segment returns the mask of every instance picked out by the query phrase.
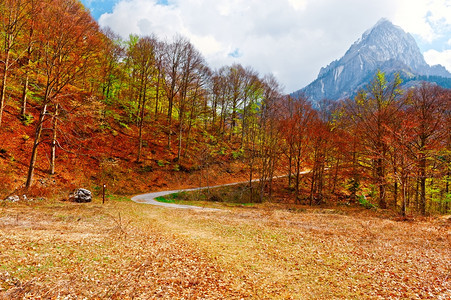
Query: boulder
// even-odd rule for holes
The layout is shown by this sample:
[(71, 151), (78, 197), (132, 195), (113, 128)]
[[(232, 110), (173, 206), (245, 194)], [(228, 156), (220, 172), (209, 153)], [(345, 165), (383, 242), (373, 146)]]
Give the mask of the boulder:
[(10, 196), (5, 199), (6, 201), (17, 202), (20, 200), (20, 197), (16, 195), (11, 195), (13, 196)]
[(78, 189), (77, 189), (69, 195), (69, 201), (80, 203), (91, 202), (92, 200), (92, 192), (86, 189), (80, 188)]

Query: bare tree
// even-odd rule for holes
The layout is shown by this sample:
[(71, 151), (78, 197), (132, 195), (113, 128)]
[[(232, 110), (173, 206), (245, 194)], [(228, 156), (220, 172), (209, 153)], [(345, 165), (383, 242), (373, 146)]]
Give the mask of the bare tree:
[[(204, 59), (198, 50), (190, 43), (186, 41), (183, 51), (183, 55), (181, 58), (181, 80), (179, 84), (180, 92), (178, 99), (175, 104), (177, 109), (179, 119), (178, 126), (178, 136), (177, 161), (180, 161), (182, 150), (182, 146), (183, 136), (186, 130), (186, 123), (191, 124), (192, 120), (195, 116), (194, 110), (196, 107), (196, 103), (202, 90), (206, 84), (206, 77), (209, 73)], [(190, 130), (191, 126), (188, 126), (188, 130)]]
[(30, 7), (32, 2), (28, 0), (5, 0), (0, 3), (0, 40), (1, 44), (0, 53), (1, 76), (0, 81), (0, 125), (1, 125), (6, 96), (7, 80), (10, 70), (17, 65), (18, 60), (20, 59), (24, 50), (20, 38), (22, 33), (23, 35), (29, 16), (30, 18)]
[(148, 97), (148, 93), (157, 72), (155, 65), (156, 60), (155, 51), (157, 41), (155, 37), (147, 36), (139, 38), (136, 44), (131, 44), (128, 50), (128, 63), (131, 64), (134, 83), (136, 85), (138, 93), (138, 105), (137, 118), (139, 131), (138, 136), (138, 148), (136, 161), (139, 162), (141, 159), (143, 143), (143, 130), (146, 108)]
[(407, 101), (409, 104), (408, 112), (410, 117), (416, 122), (416, 126), (413, 128), (415, 132), (415, 140), (414, 145), (416, 149), (416, 154), (418, 167), (419, 195), (419, 209), (422, 214), (426, 214), (426, 181), (429, 176), (428, 173), (427, 162), (433, 150), (441, 146), (440, 143), (445, 139), (446, 133), (446, 124), (444, 120), (447, 103), (442, 101), (448, 101), (448, 107), (450, 100), (442, 97), (443, 89), (435, 85), (428, 83), (424, 83), (419, 87), (411, 90), (407, 97)]
[(349, 115), (349, 119), (353, 122), (357, 132), (366, 150), (366, 156), (372, 163), (375, 176), (375, 180), (379, 190), (379, 208), (387, 208), (386, 194), (387, 190), (387, 172), (386, 167), (387, 161), (387, 144), (384, 138), (386, 135), (388, 125), (396, 114), (394, 112), (399, 109), (399, 98), (401, 94), (399, 87), (402, 81), (397, 74), (393, 81), (389, 83), (386, 78), (384, 73), (379, 71), (369, 85), (366, 90), (362, 90), (352, 101), (347, 101), (346, 110)]
[(316, 114), (309, 103), (306, 97), (300, 95), (296, 98), (288, 97), (284, 100), (284, 106), (282, 122), (282, 127), (281, 129), (284, 135), (285, 144), (287, 148), (285, 154), (288, 159), (288, 165), (289, 185), (291, 186), (292, 177), (294, 173), (294, 180), (295, 196), (296, 202), (299, 202), (300, 191), (301, 173), (306, 166), (305, 164), (308, 158), (309, 138), (310, 133), (313, 129), (313, 122), (316, 118)]
[(167, 118), (168, 132), (167, 148), (171, 150), (171, 144), (172, 128), (174, 104), (176, 100), (176, 97), (179, 97), (180, 90), (182, 86), (183, 77), (184, 57), (186, 48), (189, 43), (189, 41), (178, 35), (171, 44), (166, 44), (164, 49), (163, 62), (164, 73), (165, 77), (164, 82), (164, 87), (168, 102)]
[(271, 75), (266, 75), (263, 79), (263, 91), (259, 117), (259, 133), (258, 137), (259, 159), (259, 174), (260, 178), (259, 183), (259, 191), (260, 197), (259, 201), (262, 202), (265, 194), (265, 188), (267, 187), (269, 191), (269, 197), (271, 198), (273, 178), (276, 164), (280, 155), (280, 129), (278, 126), (280, 101), (282, 98), (279, 85), (276, 79)]
[(98, 51), (99, 43), (98, 26), (89, 14), (77, 0), (47, 0), (40, 3), (46, 7), (40, 13), (36, 28), (37, 40), (37, 49), (39, 56), (37, 71), (43, 82), (41, 86), (42, 94), (40, 105), (40, 116), (36, 125), (35, 134), (25, 188), (28, 189), (32, 183), (37, 156), (38, 147), (41, 141), (43, 126), (47, 112), (50, 103), (58, 103), (58, 97), (65, 87), (76, 82), (93, 63), (94, 54)]

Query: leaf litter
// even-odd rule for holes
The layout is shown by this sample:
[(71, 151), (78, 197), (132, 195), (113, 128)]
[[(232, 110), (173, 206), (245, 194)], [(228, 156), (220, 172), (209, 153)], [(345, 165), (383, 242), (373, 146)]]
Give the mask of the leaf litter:
[(257, 208), (229, 208), (219, 212), (169, 209), (124, 202), (111, 202), (103, 206), (96, 203), (77, 205), (57, 202), (29, 205), (9, 204), (0, 208), (0, 299), (38, 299), (234, 299), (250, 298), (265, 299), (317, 299), (321, 298), (376, 299), (451, 299), (451, 248), (449, 222), (426, 220), (411, 222), (400, 222), (368, 215), (322, 212), (307, 209), (296, 212), (262, 206)]

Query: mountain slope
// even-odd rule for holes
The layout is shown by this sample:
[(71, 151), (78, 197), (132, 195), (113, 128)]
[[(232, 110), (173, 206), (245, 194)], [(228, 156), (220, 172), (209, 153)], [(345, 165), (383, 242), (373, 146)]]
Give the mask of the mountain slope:
[(435, 78), (451, 78), (451, 74), (442, 65), (429, 66), (424, 59), (413, 37), (386, 19), (381, 19), (376, 25), (364, 33), (361, 38), (354, 43), (341, 59), (334, 61), (326, 67), (321, 69), (317, 79), (307, 86), (293, 94), (297, 94), (304, 93), (314, 103), (325, 98), (336, 100), (343, 98), (352, 96), (356, 91), (365, 86), (374, 75), (378, 69), (390, 75), (398, 71), (405, 82), (419, 79), (421, 75), (422, 80), (427, 79), (431, 76)]

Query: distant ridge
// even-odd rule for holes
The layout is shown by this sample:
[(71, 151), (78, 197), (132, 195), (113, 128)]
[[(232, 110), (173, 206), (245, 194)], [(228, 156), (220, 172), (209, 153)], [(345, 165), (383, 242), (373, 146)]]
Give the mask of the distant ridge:
[(430, 66), (426, 62), (420, 50), (413, 37), (398, 26), (393, 25), (389, 20), (383, 18), (374, 26), (363, 34), (349, 49), (341, 59), (333, 61), (326, 67), (321, 69), (317, 78), (307, 86), (293, 93), (294, 96), (302, 93), (308, 97), (313, 104), (325, 98), (335, 100), (353, 96), (358, 90), (366, 86), (378, 70), (386, 73), (389, 78), (395, 73), (400, 73), (404, 83), (411, 86), (423, 81), (430, 81), (451, 89), (451, 74), (441, 65)]

